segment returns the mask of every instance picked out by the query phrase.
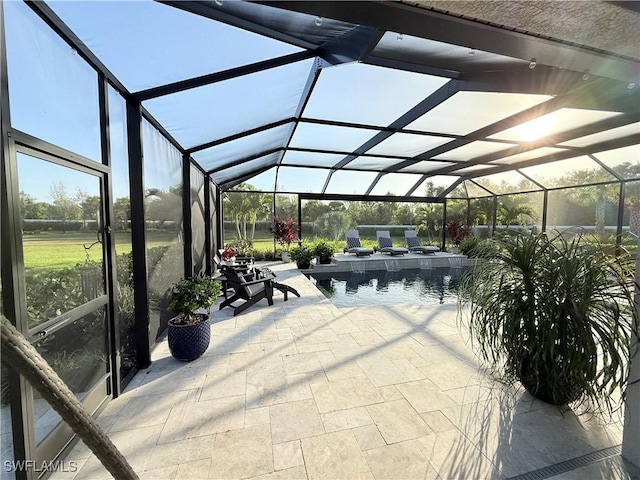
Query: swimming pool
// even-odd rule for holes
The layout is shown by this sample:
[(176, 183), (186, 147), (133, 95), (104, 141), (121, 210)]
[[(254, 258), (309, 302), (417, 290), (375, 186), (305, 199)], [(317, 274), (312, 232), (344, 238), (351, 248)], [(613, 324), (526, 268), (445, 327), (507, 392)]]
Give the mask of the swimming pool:
[(342, 272), (310, 274), (309, 278), (323, 294), (339, 307), (348, 307), (378, 305), (388, 305), (404, 303), (430, 305), (457, 302), (458, 286), (466, 268), (446, 267), (441, 268), (388, 271)]

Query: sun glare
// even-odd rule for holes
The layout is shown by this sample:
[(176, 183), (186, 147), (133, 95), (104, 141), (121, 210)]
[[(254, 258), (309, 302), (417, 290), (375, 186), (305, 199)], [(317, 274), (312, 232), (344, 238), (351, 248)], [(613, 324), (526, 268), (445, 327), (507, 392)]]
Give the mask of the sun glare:
[(519, 126), (516, 134), (522, 141), (531, 142), (538, 140), (550, 134), (554, 129), (554, 123), (552, 119), (541, 117), (525, 123)]

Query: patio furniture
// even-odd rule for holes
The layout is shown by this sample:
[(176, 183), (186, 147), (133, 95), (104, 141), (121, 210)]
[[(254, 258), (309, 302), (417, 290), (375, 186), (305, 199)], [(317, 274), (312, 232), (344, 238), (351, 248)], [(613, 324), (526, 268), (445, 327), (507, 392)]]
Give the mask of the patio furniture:
[(344, 253), (354, 253), (357, 257), (364, 256), (368, 256), (374, 253), (373, 249), (365, 247), (362, 247), (360, 240), (359, 233), (357, 230), (348, 230), (345, 235), (346, 237), (347, 246), (344, 250)]
[(400, 247), (394, 247), (392, 241), (389, 231), (377, 231), (378, 246), (377, 250), (382, 253), (387, 253), (392, 256), (399, 255), (403, 255), (409, 252), (408, 248)]
[(423, 245), (422, 246), (415, 230), (406, 230), (404, 234), (407, 244), (407, 246), (410, 252), (417, 253), (432, 255), (440, 251), (439, 247)]
[[(263, 273), (258, 270), (250, 270), (243, 272), (231, 267), (225, 265), (221, 265), (221, 273), (223, 274), (226, 287), (233, 289), (233, 295), (222, 302), (219, 308), (220, 310), (230, 305), (234, 310), (234, 316), (242, 312), (259, 301), (266, 298), (269, 305), (273, 305), (274, 274)], [(231, 305), (240, 299), (245, 301), (237, 306)]]
[[(301, 297), (297, 290), (290, 286), (279, 282), (273, 281), (273, 288), (283, 293), (284, 297), (284, 301), (288, 301), (288, 293), (292, 293), (298, 297)], [(260, 271), (262, 275), (271, 275), (274, 279), (276, 276), (270, 269), (266, 268), (261, 268)]]

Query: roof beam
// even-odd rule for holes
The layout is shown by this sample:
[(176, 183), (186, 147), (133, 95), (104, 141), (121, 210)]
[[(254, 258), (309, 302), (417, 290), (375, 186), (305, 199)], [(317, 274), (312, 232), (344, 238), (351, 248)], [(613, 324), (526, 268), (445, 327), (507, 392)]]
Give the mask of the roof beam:
[(318, 51), (318, 55), (332, 65), (359, 61), (371, 51), (383, 36), (384, 32), (380, 31), (375, 28), (359, 25), (348, 32), (324, 44)]
[(391, 196), (380, 195), (366, 196), (368, 195), (347, 194), (299, 193), (300, 200), (317, 200), (340, 201), (365, 201), (388, 202), (427, 203), (444, 203), (444, 199), (437, 197), (414, 197), (389, 195)]
[[(317, 60), (310, 71), (297, 107), (294, 116), (295, 119), (299, 119), (310, 98), (312, 92), (319, 78), (321, 70), (321, 64), (322, 60)], [(277, 159), (277, 165), (280, 166), (286, 152), (286, 150), (289, 146), (297, 127), (297, 120), (296, 122), (292, 122), (287, 133), (284, 144), (284, 148)], [(277, 188), (278, 171), (277, 170), (275, 180), (276, 184), (274, 188)]]
[[(560, 143), (579, 138), (610, 129), (636, 122), (640, 119), (640, 112), (633, 114), (621, 115), (555, 135), (536, 141), (516, 146), (512, 148), (489, 154), (469, 160), (462, 165), (458, 164), (459, 168), (453, 169), (455, 170), (481, 164), (486, 164), (492, 161), (497, 160), (528, 151), (548, 146), (554, 146)], [(578, 147), (571, 147), (567, 150), (574, 150)]]
[(465, 181), (465, 177), (461, 177), (456, 180), (447, 188), (444, 191), (440, 193), (439, 197), (445, 197), (454, 190), (461, 184)]
[(219, 188), (224, 191), (228, 191), (235, 186), (262, 173), (274, 167), (276, 165), (272, 163), (271, 164), (261, 167), (255, 169), (243, 174), (239, 176), (230, 178), (218, 184)]
[(599, 52), (594, 49), (511, 30), (507, 28), (458, 17), (398, 2), (369, 2), (328, 0), (320, 2), (314, 1), (275, 1), (271, 0), (260, 3), (280, 8), (367, 26), (475, 49), (524, 60), (536, 59), (537, 65), (545, 65), (578, 72), (588, 71), (593, 75), (616, 79), (626, 83), (633, 82), (637, 84), (640, 77), (640, 67), (637, 61), (621, 56)]
[(214, 2), (189, 1), (177, 0), (155, 0), (161, 3), (195, 14), (246, 30), (261, 35), (305, 49), (313, 49), (318, 46), (292, 36), (245, 19), (229, 11), (234, 11), (233, 7), (236, 2), (228, 2), (218, 5)]
[(372, 182), (364, 194), (368, 196), (375, 187), (376, 185), (380, 180), (384, 174), (381, 171)]
[[(564, 95), (558, 96), (540, 104), (527, 109), (470, 133), (466, 137), (457, 139), (434, 148), (415, 157), (411, 160), (407, 160), (387, 169), (388, 172), (395, 172), (424, 160), (430, 160), (434, 157), (477, 140), (484, 140), (488, 137), (499, 132), (562, 108), (573, 102), (583, 102), (598, 95), (597, 89), (601, 88), (602, 84), (609, 84), (608, 80), (600, 79), (586, 86), (581, 87)], [(435, 174), (448, 173), (464, 167), (453, 166), (432, 172)]]
[(102, 62), (98, 58), (73, 32), (55, 13), (44, 1), (26, 1), (27, 5), (39, 16), (65, 41), (86, 61), (94, 68), (105, 75), (106, 79), (119, 90), (122, 95), (126, 98), (130, 98), (130, 92)]
[(223, 171), (262, 157), (275, 153), (282, 151), (283, 150), (282, 146), (277, 148), (271, 149), (246, 157), (227, 163), (218, 166), (207, 171), (208, 174), (215, 174)]
[(364, 63), (388, 68), (397, 69), (447, 78), (455, 79), (459, 77), (460, 73), (456, 71), (442, 67), (436, 67), (432, 65), (424, 65), (403, 61), (370, 55), (363, 60)]
[[(480, 164), (487, 164), (492, 161), (497, 160), (528, 151), (533, 150), (547, 146), (554, 146), (560, 143), (579, 138), (603, 131), (637, 122), (640, 118), (640, 111), (633, 114), (626, 114), (617, 116), (555, 135), (498, 152), (488, 154), (455, 164), (450, 167), (444, 167), (436, 171), (435, 174), (449, 174), (461, 169)], [(567, 151), (583, 151), (591, 147), (577, 148), (579, 147), (569, 147)], [(516, 168), (511, 166), (512, 169)]]
[(231, 141), (235, 140), (276, 127), (281, 126), (294, 121), (294, 118), (287, 118), (285, 119), (248, 130), (213, 141), (186, 149), (186, 153), (193, 153), (213, 147)]
[(640, 133), (613, 140), (610, 140), (583, 148), (577, 148), (540, 157), (534, 159), (526, 160), (516, 164), (496, 166), (494, 169), (483, 170), (474, 174), (465, 175), (469, 178), (481, 177), (518, 169), (536, 166), (556, 161), (575, 157), (581, 155), (588, 155), (604, 151), (640, 144)]
[(538, 67), (534, 69), (497, 71), (487, 72), (477, 72), (460, 75), (461, 91), (469, 91), (554, 95), (559, 95), (567, 93), (579, 86), (585, 86), (596, 81), (596, 76), (587, 76), (583, 78), (584, 74), (565, 70)]
[(195, 88), (200, 87), (243, 76), (286, 65), (311, 58), (317, 55), (312, 51), (304, 51), (296, 53), (274, 58), (210, 74), (200, 76), (140, 91), (133, 94), (134, 97), (141, 101), (147, 100), (162, 96), (176, 93)]
[(427, 174), (423, 174), (420, 179), (407, 191), (405, 195), (409, 196), (425, 181), (428, 177), (428, 175)]
[(444, 85), (418, 104), (389, 125), (390, 131), (382, 131), (356, 149), (353, 153), (349, 155), (335, 165), (334, 168), (342, 168), (361, 154), (367, 151), (382, 142), (393, 134), (393, 129), (400, 129), (414, 121), (452, 96), (460, 90), (456, 80), (451, 80)]

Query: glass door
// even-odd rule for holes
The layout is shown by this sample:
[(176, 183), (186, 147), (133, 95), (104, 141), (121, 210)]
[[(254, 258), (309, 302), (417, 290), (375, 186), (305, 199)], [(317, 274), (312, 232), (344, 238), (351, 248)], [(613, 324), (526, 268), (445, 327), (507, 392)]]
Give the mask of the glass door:
[[(109, 312), (105, 278), (105, 249), (103, 243), (103, 202), (104, 180), (102, 172), (76, 166), (29, 150), (19, 150), (17, 157), (27, 314), (23, 329), (37, 349), (90, 412), (94, 412), (108, 397), (110, 390)], [(38, 462), (54, 459), (72, 437), (72, 432), (49, 405), (32, 389), (32, 427)]]

